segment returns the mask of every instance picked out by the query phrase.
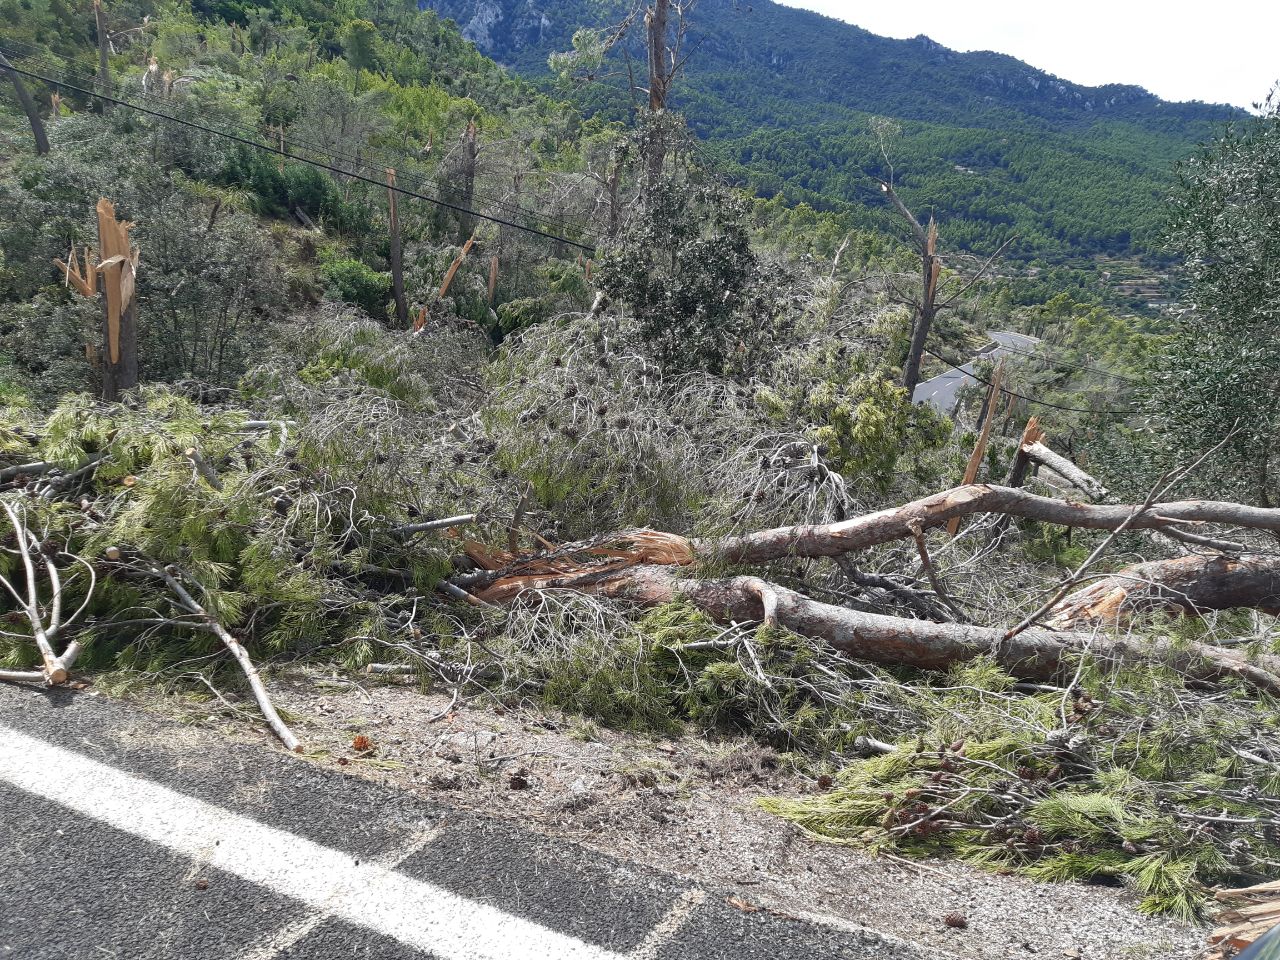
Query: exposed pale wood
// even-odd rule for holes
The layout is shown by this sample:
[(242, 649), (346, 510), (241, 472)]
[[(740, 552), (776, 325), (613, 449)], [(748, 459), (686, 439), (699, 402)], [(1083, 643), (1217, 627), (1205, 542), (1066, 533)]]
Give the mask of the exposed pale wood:
[[(884, 664), (940, 669), (981, 656), (992, 656), (1014, 675), (1030, 680), (1060, 679), (1073, 656), (1088, 653), (1106, 663), (1156, 659), (1193, 678), (1207, 680), (1237, 678), (1274, 694), (1280, 694), (1280, 656), (1261, 654), (1251, 659), (1236, 651), (1194, 643), (1185, 644), (1087, 632), (1058, 632), (1033, 627), (1010, 639), (1004, 629), (906, 619), (857, 611), (816, 601), (779, 585), (769, 584), (770, 610), (778, 625), (801, 635), (822, 640), (850, 656)], [(650, 564), (624, 568), (591, 567), (564, 574), (505, 578), (477, 593), (481, 600), (506, 604), (527, 590), (565, 589), (606, 596), (652, 606), (684, 599), (720, 622), (762, 622), (766, 615), (759, 578), (749, 577), (714, 580), (685, 579), (673, 567)]]
[(170, 568), (158, 566), (152, 569), (152, 573), (162, 579), (184, 609), (199, 618), (199, 627), (213, 633), (232, 655), (246, 676), (256, 702), (268, 725), (289, 751), (303, 753), (301, 744), (275, 708), (256, 668), (242, 644), (237, 640), (197, 602), (176, 577)]
[[(996, 417), (996, 412), (1001, 396), (1001, 386), (1004, 370), (1004, 359), (1000, 360), (995, 369), (986, 404), (986, 412), (979, 435), (966, 467), (963, 479), (965, 485), (971, 484), (976, 480), (989, 440), (992, 425)], [(955, 517), (948, 521), (947, 532), (950, 537), (955, 537), (959, 529), (961, 518)]]
[(1040, 428), (1038, 418), (1033, 415), (1028, 421), (1008, 472), (1005, 479), (1005, 486), (1016, 488), (1022, 487), (1025, 483), (1030, 460), (1026, 452), (1031, 445), (1044, 440), (1044, 431)]
[(397, 526), (392, 528), (389, 532), (398, 537), (406, 537), (417, 533), (445, 529), (475, 522), (479, 515), (473, 513)]
[(224, 488), (222, 482), (213, 466), (200, 454), (197, 448), (189, 447), (183, 452), (186, 459), (191, 462), (195, 470), (214, 490), (220, 491)]

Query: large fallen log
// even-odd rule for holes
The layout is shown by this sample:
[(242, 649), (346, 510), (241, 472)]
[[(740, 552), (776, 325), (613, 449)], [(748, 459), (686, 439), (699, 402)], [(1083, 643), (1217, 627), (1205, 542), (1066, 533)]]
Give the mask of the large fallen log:
[(1201, 644), (1183, 644), (1097, 632), (1061, 632), (1045, 629), (1028, 629), (1010, 638), (1006, 629), (917, 620), (867, 613), (816, 601), (787, 588), (749, 576), (707, 581), (683, 577), (673, 566), (649, 564), (623, 568), (608, 566), (542, 576), (523, 576), (500, 580), (478, 593), (482, 600), (496, 604), (509, 602), (527, 590), (570, 590), (655, 606), (683, 599), (720, 622), (772, 623), (806, 637), (820, 639), (849, 656), (883, 664), (938, 669), (989, 654), (1014, 675), (1029, 680), (1059, 679), (1074, 656), (1088, 653), (1102, 661), (1121, 662), (1157, 660), (1196, 680), (1240, 679), (1274, 694), (1280, 694), (1280, 657), (1265, 654), (1250, 658), (1234, 650)]
[(1140, 612), (1160, 609), (1193, 615), (1209, 611), (1251, 607), (1270, 614), (1280, 614), (1280, 555), (1246, 554), (1240, 556), (1194, 555), (1133, 565), (1077, 590), (1058, 604), (1046, 624), (1056, 629), (1073, 630), (1105, 623), (1121, 622)]
[(1130, 505), (1093, 505), (1038, 496), (1025, 490), (993, 485), (980, 484), (958, 487), (900, 506), (831, 524), (783, 527), (726, 538), (692, 541), (696, 555), (732, 563), (762, 563), (795, 557), (810, 558), (834, 557), (912, 536), (912, 526), (937, 527), (956, 517), (992, 512), (1071, 527), (1113, 531), (1127, 523), (1132, 530), (1181, 530), (1188, 523), (1213, 523), (1280, 533), (1280, 509), (1261, 508), (1228, 502), (1193, 500), (1154, 504), (1134, 518), (1137, 507)]
[(720, 621), (776, 623), (802, 635), (823, 640), (849, 655), (881, 663), (936, 669), (989, 653), (1014, 674), (1031, 680), (1057, 677), (1068, 659), (1086, 651), (1108, 661), (1161, 660), (1194, 679), (1242, 678), (1261, 688), (1280, 694), (1280, 656), (1251, 659), (1226, 648), (1142, 640), (1097, 629), (1101, 624), (1119, 625), (1129, 613), (1159, 608), (1188, 613), (1243, 607), (1280, 611), (1280, 558), (1258, 554), (1195, 556), (1128, 567), (1070, 595), (1043, 613), (1049, 628), (1010, 629), (884, 616), (820, 602), (754, 577), (706, 580), (681, 577), (679, 569), (702, 561), (757, 564), (797, 557), (843, 559), (850, 553), (899, 539), (920, 539), (920, 531), (968, 514), (995, 513), (1099, 530), (1175, 530), (1208, 544), (1214, 540), (1186, 532), (1186, 524), (1215, 523), (1280, 532), (1280, 511), (1207, 500), (1140, 505), (1090, 505), (1041, 497), (1021, 489), (971, 484), (866, 516), (830, 524), (784, 527), (727, 538), (695, 540), (649, 530), (631, 531), (529, 557), (488, 553), (471, 544), (467, 554), (482, 571), (467, 576), (466, 586), (483, 603), (504, 604), (528, 590), (565, 589), (656, 605), (683, 598)]

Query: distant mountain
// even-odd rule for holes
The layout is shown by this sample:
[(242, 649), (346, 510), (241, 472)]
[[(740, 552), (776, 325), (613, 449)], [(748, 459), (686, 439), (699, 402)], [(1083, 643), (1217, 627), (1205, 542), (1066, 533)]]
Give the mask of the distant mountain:
[[(846, 23), (765, 0), (702, 0), (695, 9), (689, 43), (694, 55), (675, 101), (729, 169), (765, 196), (777, 195), (823, 207), (850, 208), (881, 204), (867, 175), (885, 173), (866, 121), (873, 115), (897, 119), (905, 130), (892, 158), (905, 195), (947, 220), (950, 240), (981, 249), (1016, 230), (1023, 252), (1126, 253), (1155, 242), (1171, 165), (1243, 111), (1228, 106), (1164, 101), (1137, 86), (1073, 84), (998, 52), (956, 53), (923, 36), (910, 40), (887, 39)], [(481, 51), (529, 78), (548, 77), (547, 55), (570, 48), (574, 31), (583, 26), (605, 26), (618, 19), (628, 5), (614, 0), (419, 0), (455, 21)], [(592, 109), (624, 113), (628, 99), (617, 80), (584, 88), (579, 95)]]

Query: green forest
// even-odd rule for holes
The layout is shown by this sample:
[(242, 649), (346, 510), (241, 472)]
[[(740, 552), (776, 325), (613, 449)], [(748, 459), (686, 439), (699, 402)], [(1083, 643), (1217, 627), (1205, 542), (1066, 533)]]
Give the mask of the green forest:
[[(923, 37), (907, 41), (884, 39), (847, 24), (765, 0), (749, 4), (726, 0), (701, 0), (689, 22), (687, 48), (694, 51), (676, 101), (724, 170), (762, 196), (807, 202), (821, 209), (858, 211), (884, 228), (872, 176), (885, 176), (886, 164), (866, 124), (872, 116), (893, 118), (904, 130), (892, 159), (906, 197), (951, 223), (955, 242), (987, 253), (1016, 233), (1015, 254), (1022, 257), (1149, 253), (1161, 249), (1161, 199), (1170, 182), (1173, 164), (1243, 112), (1226, 106), (1166, 103), (1135, 87), (1080, 88), (998, 53), (954, 53)], [(579, 28), (609, 29), (628, 13), (628, 3), (478, 3), (473, 0), (431, 0), (426, 5), (466, 27), (481, 8), (500, 11), (479, 39), (482, 50), (544, 87), (571, 94), (591, 115), (623, 116), (632, 100), (626, 92), (627, 63), (643, 64), (645, 55), (633, 37), (617, 44), (589, 82), (556, 88), (549, 81), (548, 56), (571, 49)]]

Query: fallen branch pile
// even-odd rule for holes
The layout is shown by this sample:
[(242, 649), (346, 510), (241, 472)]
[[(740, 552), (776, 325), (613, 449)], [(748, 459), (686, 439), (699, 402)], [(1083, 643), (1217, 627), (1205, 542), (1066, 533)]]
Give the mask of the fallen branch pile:
[(473, 546), (468, 556), (488, 573), (468, 575), (453, 581), (490, 605), (508, 603), (526, 591), (571, 590), (654, 606), (684, 599), (721, 622), (762, 623), (821, 640), (848, 655), (880, 663), (936, 669), (986, 654), (1020, 677), (1041, 680), (1057, 677), (1071, 657), (1085, 653), (1105, 660), (1157, 659), (1198, 679), (1238, 678), (1280, 694), (1280, 656), (1254, 656), (1206, 644), (1176, 644), (1108, 635), (1097, 627), (1118, 623), (1134, 613), (1159, 609), (1191, 614), (1244, 607), (1270, 611), (1280, 610), (1280, 554), (1196, 555), (1128, 567), (1069, 595), (1047, 612), (1046, 628), (1023, 631), (877, 615), (817, 601), (793, 590), (750, 576), (705, 581), (684, 575), (694, 565), (759, 565), (802, 558), (842, 558), (895, 540), (914, 539), (916, 530), (941, 527), (954, 518), (990, 513), (1098, 530), (1150, 530), (1160, 533), (1211, 523), (1271, 532), (1280, 531), (1280, 511), (1212, 501), (1185, 501), (1141, 507), (1063, 502), (1013, 488), (971, 484), (902, 506), (833, 524), (781, 528), (714, 540), (693, 540), (649, 530), (633, 531), (524, 558), (486, 553)]
[[(530, 437), (518, 411), (492, 425), (345, 378), (322, 388), (273, 373), (256, 395), (276, 397), (268, 412), (204, 408), (167, 390), (144, 391), (126, 406), (71, 399), (44, 421), (13, 411), (0, 423), (1, 679), (58, 686), (78, 667), (194, 675), (225, 702), (218, 684), (239, 683), (289, 750), (302, 743), (271, 702), (263, 658), (321, 656), (372, 676), (411, 673), (452, 688), (455, 699), (476, 688), (568, 707), (619, 725), (666, 731), (684, 723), (740, 729), (840, 774), (832, 793), (776, 810), (817, 835), (917, 852), (949, 851), (1055, 877), (1120, 876), (1151, 885), (1151, 909), (1195, 911), (1209, 879), (1257, 877), (1280, 858), (1272, 781), (1280, 782), (1280, 747), (1270, 705), (1280, 694), (1280, 658), (1259, 644), (1271, 627), (1215, 629), (1243, 609), (1256, 619), (1280, 612), (1280, 510), (1206, 500), (1168, 500), (1159, 486), (1144, 503), (1121, 505), (1056, 499), (1016, 485), (968, 484), (877, 511), (860, 507), (814, 445), (776, 435), (716, 458), (717, 535), (628, 528), (561, 544), (536, 491), (606, 516), (610, 508)], [(566, 390), (556, 427), (582, 468), (615, 448), (580, 446), (619, 429), (627, 441), (604, 475), (617, 478), (629, 457), (661, 457), (660, 446), (602, 400)], [(1097, 533), (1089, 558), (1055, 582), (1010, 545), (1057, 527)], [(422, 382), (398, 372), (404, 347), (363, 355), (379, 342), (363, 330), (342, 345), (342, 361), (412, 397)], [(682, 501), (670, 464), (643, 464), (628, 495), (641, 516)], [(1064, 462), (1034, 433), (1016, 454), (1101, 497), (1102, 486)], [(1099, 572), (1092, 569), (1111, 550), (1157, 549), (1160, 556)], [(677, 433), (685, 456), (707, 444)], [(512, 480), (520, 469), (544, 486)], [(779, 524), (797, 515), (825, 522)], [(565, 526), (583, 529), (580, 509)]]

